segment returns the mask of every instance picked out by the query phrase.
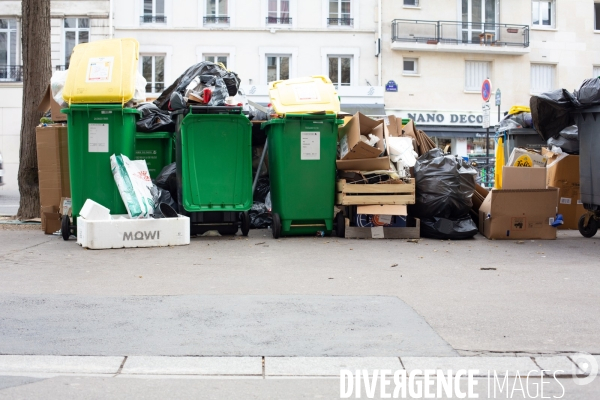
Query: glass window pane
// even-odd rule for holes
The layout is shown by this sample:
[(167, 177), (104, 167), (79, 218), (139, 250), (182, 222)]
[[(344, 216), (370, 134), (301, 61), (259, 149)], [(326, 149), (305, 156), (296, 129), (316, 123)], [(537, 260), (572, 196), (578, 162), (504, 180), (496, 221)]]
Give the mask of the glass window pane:
[(155, 13), (157, 15), (164, 15), (164, 0), (155, 0), (156, 4), (154, 5), (156, 6)]
[(0, 64), (3, 65), (7, 65), (9, 60), (8, 59), (8, 48), (7, 37), (8, 33), (3, 32), (1, 33), (0, 34)]
[(227, 56), (219, 56), (217, 60), (217, 62), (219, 62), (226, 66), (227, 68)]
[(79, 34), (79, 39), (78, 44), (81, 43), (88, 43), (89, 41), (89, 31), (80, 31)]
[(227, 16), (228, 12), (227, 8), (228, 2), (228, 0), (219, 0), (219, 14), (222, 16)]
[(351, 58), (341, 58), (341, 83), (344, 85), (350, 85), (351, 81)]
[(337, 18), (339, 9), (338, 8), (338, 1), (336, 0), (332, 0), (329, 4), (329, 12), (330, 18)]
[(277, 17), (278, 8), (277, 6), (278, 0), (269, 0), (268, 3), (268, 8), (269, 16), (272, 17)]
[(334, 57), (330, 57), (329, 60), (329, 78), (331, 79), (332, 83), (336, 84), (339, 83), (338, 76), (338, 69), (339, 59)]
[(164, 83), (164, 63), (165, 57), (163, 56), (155, 56), (155, 82), (162, 83)]
[(11, 33), (10, 31), (10, 44), (8, 62), (11, 65), (16, 65), (17, 63), (16, 59), (17, 39), (16, 31), (12, 31)]
[(403, 63), (403, 70), (406, 72), (413, 72), (414, 70), (414, 61), (409, 61), (405, 60)]
[(65, 65), (68, 65), (72, 51), (76, 44), (76, 32), (72, 31), (65, 32)]
[(595, 16), (595, 30), (600, 30), (600, 3), (596, 3), (594, 4)]
[[(485, 6), (485, 22), (488, 23), (495, 23), (496, 21), (496, 0), (484, 0), (486, 1)], [(493, 27), (488, 28), (488, 29), (492, 28), (493, 30)]]
[(546, 2), (542, 3), (543, 7), (541, 10), (542, 16), (541, 14), (542, 21), (542, 25), (549, 26), (551, 25), (551, 16), (552, 6), (551, 2)]
[(289, 57), (280, 57), (280, 75), (279, 79), (282, 80), (286, 80), (290, 78), (289, 71)]
[(540, 15), (539, 8), (539, 2), (535, 1), (532, 4), (532, 24), (535, 25), (539, 25), (539, 13)]
[[(482, 2), (486, 0), (472, 0), (472, 4), (471, 17), (473, 23), (481, 23), (482, 21), (482, 9), (483, 11)], [(474, 29), (480, 29), (480, 27), (473, 26)]]
[(218, 0), (208, 0), (207, 3), (207, 15), (210, 16), (214, 16), (216, 12), (216, 1)]
[(342, 14), (349, 14), (350, 12), (350, 2), (348, 1), (343, 1), (341, 5), (341, 10)]
[(8, 29), (8, 20), (6, 19), (0, 19), (0, 29)]
[(153, 0), (144, 0), (144, 15), (152, 15), (153, 13)]
[(277, 77), (276, 67), (274, 66), (269, 66), (267, 69), (267, 82), (273, 82), (278, 80)]
[(142, 59), (142, 74), (145, 79), (149, 82), (153, 82), (152, 69), (152, 57), (148, 56), (143, 56)]
[(280, 9), (280, 18), (289, 18), (289, 0), (281, 0)]
[(89, 28), (89, 19), (87, 18), (78, 18), (78, 28), (82, 28), (86, 29)]
[(204, 56), (204, 60), (208, 62), (213, 62), (214, 64), (215, 60), (215, 56)]
[(67, 28), (76, 28), (77, 20), (76, 18), (66, 18), (64, 21), (64, 27)]

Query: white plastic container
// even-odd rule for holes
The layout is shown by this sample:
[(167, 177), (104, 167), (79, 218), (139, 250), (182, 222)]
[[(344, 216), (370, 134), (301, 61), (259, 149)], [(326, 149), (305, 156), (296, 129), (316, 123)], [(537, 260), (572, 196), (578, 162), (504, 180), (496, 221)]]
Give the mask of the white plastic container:
[(77, 217), (77, 243), (83, 247), (91, 249), (128, 248), (139, 247), (158, 247), (188, 245), (190, 241), (190, 221), (188, 217), (181, 215), (177, 218), (147, 219), (130, 219), (128, 215), (113, 215), (111, 220), (98, 221), (88, 220), (81, 217)]

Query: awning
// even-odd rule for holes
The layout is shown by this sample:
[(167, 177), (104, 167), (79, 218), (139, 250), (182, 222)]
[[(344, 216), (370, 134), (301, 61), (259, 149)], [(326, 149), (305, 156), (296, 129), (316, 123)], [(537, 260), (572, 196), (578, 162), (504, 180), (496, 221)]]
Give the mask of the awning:
[(341, 111), (346, 112), (353, 115), (358, 112), (359, 112), (367, 116), (386, 116), (385, 108), (384, 104), (341, 104)]
[[(476, 137), (481, 138), (486, 136), (486, 128), (467, 126), (445, 126), (423, 125), (417, 124), (417, 129), (423, 130), (429, 137), (448, 138), (472, 138)], [(490, 137), (495, 137), (495, 131), (492, 126), (490, 129)]]

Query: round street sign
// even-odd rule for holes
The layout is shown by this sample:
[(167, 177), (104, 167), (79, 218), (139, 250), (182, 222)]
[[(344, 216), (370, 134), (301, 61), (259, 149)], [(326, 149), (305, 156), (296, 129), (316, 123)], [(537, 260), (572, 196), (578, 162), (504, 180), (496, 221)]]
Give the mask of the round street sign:
[(481, 92), (483, 100), (483, 101), (488, 102), (491, 97), (492, 93), (492, 85), (490, 80), (486, 78), (483, 82)]

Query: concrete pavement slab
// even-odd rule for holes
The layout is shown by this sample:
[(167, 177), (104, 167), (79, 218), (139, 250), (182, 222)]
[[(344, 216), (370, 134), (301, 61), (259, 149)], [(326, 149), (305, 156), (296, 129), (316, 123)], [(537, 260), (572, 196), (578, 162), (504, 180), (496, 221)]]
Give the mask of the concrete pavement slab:
[(149, 375), (153, 374), (166, 375), (255, 375), (262, 376), (262, 357), (159, 357), (133, 356), (128, 358), (121, 372), (122, 375), (135, 374), (144, 374)]
[(0, 391), (3, 389), (24, 385), (42, 380), (43, 379), (24, 376), (4, 376), (0, 375)]
[(0, 373), (15, 373), (28, 372), (51, 373), (92, 373), (113, 374), (117, 373), (123, 361), (124, 357), (97, 357), (75, 356), (66, 357), (62, 356), (19, 355), (0, 355)]
[(385, 369), (393, 371), (402, 369), (402, 365), (397, 357), (265, 357), (265, 377), (284, 376), (335, 376), (340, 377), (340, 370), (368, 370), (370, 374), (375, 370), (380, 370)]
[(495, 370), (497, 376), (516, 376), (517, 372), (521, 376), (525, 376), (532, 371), (538, 371), (530, 375), (537, 376), (541, 375), (537, 366), (529, 357), (426, 357), (401, 357), (401, 361), (408, 374), (415, 370), (441, 370), (443, 371), (452, 370), (453, 374), (460, 370), (480, 370), (475, 376), (493, 376)]
[(543, 370), (549, 370), (545, 374), (549, 376), (560, 375), (572, 375), (573, 373), (578, 371), (576, 366), (568, 357), (564, 356), (536, 356), (534, 359), (535, 363)]

